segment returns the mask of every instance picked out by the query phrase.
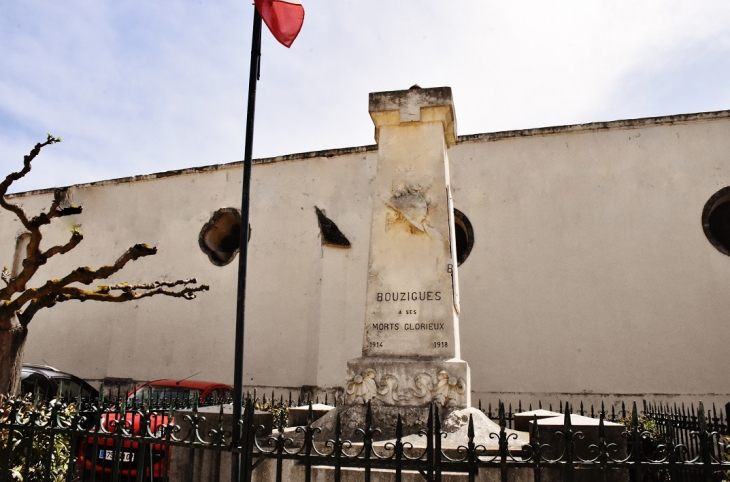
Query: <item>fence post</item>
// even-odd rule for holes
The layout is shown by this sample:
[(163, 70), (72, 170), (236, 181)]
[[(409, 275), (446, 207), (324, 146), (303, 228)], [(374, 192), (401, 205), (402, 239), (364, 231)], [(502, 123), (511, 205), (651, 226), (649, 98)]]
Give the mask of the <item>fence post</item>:
[[(313, 445), (313, 439), (314, 429), (312, 426), (313, 421), (314, 421), (312, 404), (310, 399), (307, 414), (307, 420), (306, 418), (307, 425), (304, 430), (305, 438), (305, 478), (305, 482), (311, 482), (311, 469), (312, 463), (311, 456)], [(338, 416), (338, 427), (339, 425), (339, 414)]]
[(469, 482), (475, 482), (475, 478), (478, 472), (478, 467), (476, 461), (477, 460), (474, 439), (475, 435), (473, 417), (470, 413), (468, 428), (468, 440), (467, 451), (469, 475)]
[(434, 408), (434, 432), (435, 436), (434, 443), (434, 469), (435, 482), (441, 482), (442, 471), (441, 467), (442, 451), (442, 434), (439, 410), (437, 404)]
[(565, 480), (568, 482), (573, 482), (574, 478), (574, 469), (573, 465), (574, 461), (574, 449), (573, 434), (570, 407), (569, 402), (566, 401), (564, 414), (565, 442)]
[(242, 428), (243, 435), (242, 440), (241, 453), (242, 457), (244, 482), (250, 482), (252, 477), (253, 463), (253, 454), (255, 443), (256, 430), (254, 421), (255, 403), (254, 398), (247, 398), (244, 414), (244, 425)]
[(634, 478), (633, 480), (642, 481), (642, 456), (641, 437), (639, 431), (639, 420), (636, 402), (633, 402), (631, 424), (631, 428), (633, 436), (632, 445), (632, 457), (634, 464), (633, 468)]
[(500, 428), (499, 439), (500, 467), (501, 482), (508, 482), (508, 477), (507, 459), (508, 451), (508, 440), (506, 432), (506, 428), (507, 422), (505, 414), (504, 405), (500, 402), (499, 409), (499, 424)]
[(713, 473), (711, 452), (712, 448), (710, 447), (711, 437), (710, 433), (708, 431), (708, 426), (703, 404), (700, 400), (697, 413), (699, 429), (698, 433), (700, 448), (700, 454), (703, 466), (702, 465), (703, 481), (712, 482), (713, 478)]
[[(341, 417), (340, 413), (337, 413), (336, 423), (335, 430), (335, 438), (333, 441), (333, 452), (335, 459), (334, 473), (335, 477), (335, 482), (340, 482), (341, 478), (341, 462), (343, 442), (341, 437), (342, 433), (341, 422)], [(311, 471), (311, 461), (308, 467), (308, 475)]]
[(434, 403), (429, 404), (429, 413), (427, 421), (426, 438), (427, 436), (427, 448), (426, 452), (427, 462), (427, 482), (433, 482), (434, 460), (434, 441), (433, 418)]
[(607, 482), (608, 465), (608, 445), (606, 440), (606, 436), (604, 420), (604, 414), (600, 413), (598, 434), (599, 438), (599, 469), (601, 473), (601, 479), (603, 482)]
[(403, 432), (401, 416), (399, 412), (397, 419), (396, 430), (396, 441), (394, 447), (396, 468), (395, 477), (395, 482), (401, 482), (402, 476), (402, 465), (403, 449), (402, 436)]
[(533, 456), (535, 459), (535, 466), (533, 470), (534, 480), (536, 482), (541, 482), (541, 447), (539, 438), (540, 438), (538, 421), (536, 413), (533, 416), (533, 421), (531, 441), (531, 445)]

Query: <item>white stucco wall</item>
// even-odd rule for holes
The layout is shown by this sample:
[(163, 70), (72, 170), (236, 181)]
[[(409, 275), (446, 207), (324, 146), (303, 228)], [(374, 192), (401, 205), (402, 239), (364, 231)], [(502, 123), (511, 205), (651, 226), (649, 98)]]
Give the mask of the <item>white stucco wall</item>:
[[(471, 255), (460, 268), (462, 358), (471, 364), (473, 399), (521, 392), (532, 399), (579, 394), (673, 394), (689, 399), (730, 400), (730, 388), (722, 375), (730, 307), (730, 258), (717, 251), (704, 236), (700, 217), (707, 198), (730, 182), (730, 113), (723, 113), (464, 137), (449, 151), (454, 205), (472, 221), (475, 241)], [(135, 242), (158, 245), (159, 255), (130, 264), (115, 280), (135, 282), (195, 276), (212, 287), (192, 302), (161, 297), (122, 304), (68, 302), (42, 312), (31, 322), (25, 361), (50, 364), (86, 378), (128, 377), (140, 380), (198, 374), (196, 378), (231, 382), (237, 260), (223, 268), (212, 265), (198, 247), (199, 230), (216, 209), (240, 205), (241, 168), (233, 164), (129, 181), (111, 181), (73, 188), (73, 202), (84, 206), (84, 213), (46, 228), (49, 240), (63, 241), (72, 225), (80, 222), (86, 239), (74, 252), (54, 260), (37, 277), (58, 276), (80, 265), (98, 266), (112, 261)], [(336, 386), (344, 384), (346, 361), (361, 354), (373, 179), (377, 152), (362, 149), (291, 157), (254, 165), (246, 333), (246, 384), (271, 387)], [(323, 209), (353, 244), (348, 250), (321, 246), (314, 206)], [(6, 212), (0, 213), (1, 264), (10, 265), (20, 224)], [(50, 204), (49, 193), (31, 193), (14, 197), (31, 211)]]

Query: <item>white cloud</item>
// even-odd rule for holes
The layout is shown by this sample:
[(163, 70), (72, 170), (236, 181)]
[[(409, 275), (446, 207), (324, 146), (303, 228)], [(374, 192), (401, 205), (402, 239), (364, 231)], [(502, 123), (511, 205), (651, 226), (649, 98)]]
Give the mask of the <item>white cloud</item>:
[[(398, 0), (339, 1), (309, 0), (303, 32), (290, 50), (282, 48), (264, 31), (262, 70), (257, 102), (255, 157), (372, 143), (373, 128), (367, 113), (367, 92), (407, 88), (414, 83), (426, 86), (450, 85), (453, 89), (461, 134), (631, 117), (727, 108), (730, 94), (723, 81), (725, 67), (712, 68), (729, 48), (730, 3), (718, 1), (685, 2), (672, 0), (578, 2)], [(32, 175), (15, 187), (15, 191), (239, 160), (243, 157), (252, 6), (238, 2), (214, 4), (129, 2), (105, 3), (79, 0), (61, 3), (29, 2), (6, 4), (0, 22), (0, 171), (18, 168), (25, 152), (48, 132), (64, 137), (64, 143), (43, 153)], [(692, 77), (695, 71), (702, 71), (702, 83)]]

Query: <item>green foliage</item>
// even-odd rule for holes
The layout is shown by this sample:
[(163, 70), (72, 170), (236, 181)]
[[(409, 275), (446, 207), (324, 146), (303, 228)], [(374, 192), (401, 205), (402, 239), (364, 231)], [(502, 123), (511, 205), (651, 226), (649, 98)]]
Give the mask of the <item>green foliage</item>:
[[(74, 404), (58, 406), (58, 421), (53, 421), (53, 401), (48, 404), (38, 405), (28, 397), (22, 400), (0, 399), (0, 423), (11, 423), (24, 425), (28, 430), (21, 430), (4, 428), (0, 429), (0, 454), (5, 457), (10, 443), (10, 457), (9, 474), (0, 474), (0, 480), (27, 482), (43, 481), (50, 449), (50, 480), (56, 482), (65, 481), (71, 453), (69, 436), (56, 434), (52, 441), (54, 446), (50, 447), (52, 437), (49, 429), (58, 422), (64, 426), (70, 425), (72, 418), (77, 412)], [(26, 465), (28, 469), (27, 478), (23, 479)]]
[[(651, 446), (655, 447), (666, 442), (665, 437), (660, 431), (659, 427), (654, 419), (646, 416), (639, 416), (638, 421), (638, 431), (643, 443), (647, 446)], [(634, 436), (631, 420), (631, 415), (619, 420), (619, 422), (627, 427), (630, 439)]]
[[(725, 449), (723, 453), (723, 461), (730, 462), (730, 452), (727, 450), (730, 450), (730, 435), (721, 435), (722, 439), (722, 445)], [(721, 480), (730, 481), (730, 471), (723, 471), (722, 474), (724, 478)]]
[[(642, 454), (648, 458), (661, 458), (659, 447), (667, 442), (666, 436), (661, 432), (657, 423), (653, 418), (646, 416), (638, 416), (638, 432), (641, 446), (637, 448)], [(658, 470), (649, 470), (643, 473), (643, 482), (668, 482), (670, 479), (668, 470), (662, 469)], [(635, 434), (631, 415), (619, 420), (619, 422), (627, 427), (629, 449), (632, 450), (633, 439)]]
[(288, 427), (288, 407), (285, 405), (281, 405), (277, 403), (265, 400), (263, 402), (257, 401), (253, 407), (257, 410), (271, 412), (274, 418), (274, 428), (277, 428), (279, 425), (280, 420), (282, 427)]

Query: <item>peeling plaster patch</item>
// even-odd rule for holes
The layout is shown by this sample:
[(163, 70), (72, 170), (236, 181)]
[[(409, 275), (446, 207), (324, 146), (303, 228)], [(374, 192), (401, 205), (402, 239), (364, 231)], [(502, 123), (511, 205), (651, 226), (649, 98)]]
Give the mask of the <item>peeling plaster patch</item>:
[(404, 187), (401, 189), (396, 189), (390, 200), (390, 206), (398, 215), (410, 224), (414, 228), (421, 232), (427, 231), (424, 223), (428, 214), (428, 203), (424, 196), (420, 187)]
[[(240, 214), (238, 210), (234, 208), (222, 208), (215, 212), (201, 230), (199, 237), (199, 245), (201, 249), (209, 258), (212, 263), (217, 266), (223, 266), (229, 264), (235, 257), (239, 250), (240, 232)], [(250, 240), (251, 231), (249, 226), (249, 238)]]
[(448, 237), (429, 224), (428, 219), (430, 204), (430, 200), (423, 195), (423, 191), (428, 191), (420, 186), (400, 186), (393, 189), (393, 196), (386, 203), (390, 210), (387, 215), (386, 219), (387, 229), (397, 226), (406, 227), (411, 234), (425, 234), (432, 238), (444, 240), (448, 240)]
[(334, 246), (335, 247), (350, 248), (351, 244), (345, 235), (344, 235), (333, 221), (327, 217), (324, 211), (315, 206), (315, 209), (317, 216), (321, 234), (321, 241), (322, 245)]

